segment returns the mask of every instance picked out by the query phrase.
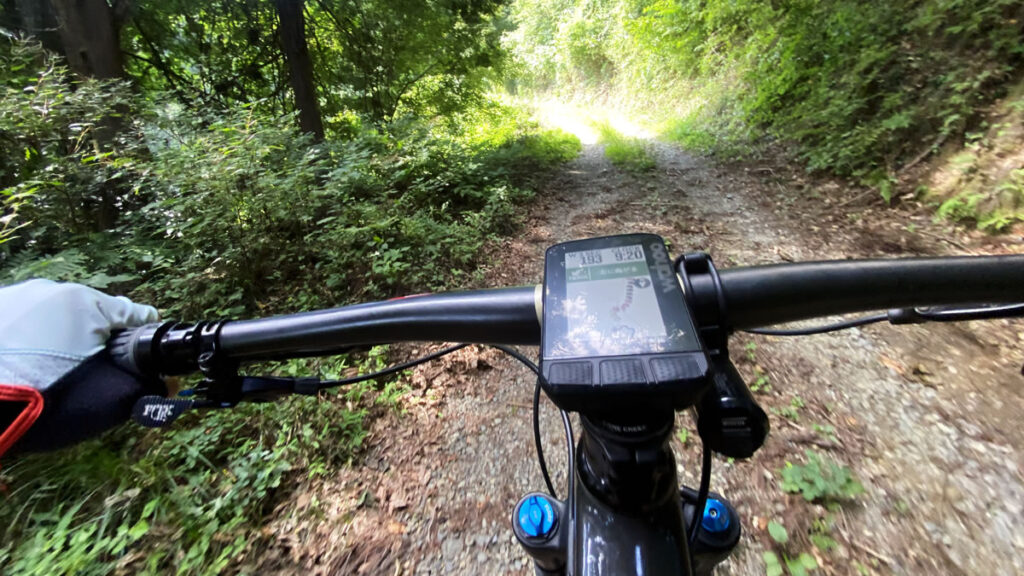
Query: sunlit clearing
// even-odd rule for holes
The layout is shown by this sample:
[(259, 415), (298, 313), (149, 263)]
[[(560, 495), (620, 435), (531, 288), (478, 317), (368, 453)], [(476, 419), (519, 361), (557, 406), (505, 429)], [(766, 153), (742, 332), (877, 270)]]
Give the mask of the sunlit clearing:
[(587, 145), (595, 144), (599, 137), (598, 132), (593, 127), (585, 111), (575, 106), (551, 99), (536, 104), (537, 117), (542, 127), (552, 129), (560, 129), (576, 136), (582, 144)]
[(575, 105), (551, 99), (536, 103), (536, 112), (538, 120), (543, 127), (551, 129), (560, 129), (574, 135), (585, 145), (596, 144), (599, 139), (599, 133), (594, 124), (603, 122), (608, 124), (618, 133), (630, 138), (649, 139), (653, 137), (651, 133), (625, 116), (622, 112), (608, 109), (585, 109)]
[(651, 133), (639, 125), (633, 122), (625, 116), (621, 112), (613, 110), (605, 110), (603, 115), (605, 119), (617, 132), (626, 137), (641, 139), (650, 139), (653, 137)]

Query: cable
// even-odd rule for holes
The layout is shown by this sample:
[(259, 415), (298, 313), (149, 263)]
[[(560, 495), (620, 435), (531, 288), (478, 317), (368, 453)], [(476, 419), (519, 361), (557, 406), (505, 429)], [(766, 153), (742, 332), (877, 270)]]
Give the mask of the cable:
[[(540, 379), (542, 378), (538, 366), (519, 352), (509, 347), (501, 345), (490, 345), (518, 360), (525, 365), (539, 377), (535, 388), (533, 402), (533, 421), (534, 439), (543, 478), (552, 497), (557, 498), (557, 494), (550, 476), (543, 450), (539, 421), (539, 403), (541, 388)], [(369, 374), (361, 375), (346, 379), (320, 382), (316, 390), (352, 384), (393, 374), (451, 353), (470, 345), (465, 343), (452, 346), (404, 363), (400, 364)], [(571, 473), (574, 455), (573, 444), (573, 434), (570, 420), (565, 412), (560, 410), (563, 421), (568, 449), (567, 451), (570, 487), (572, 482)]]
[(974, 308), (961, 308), (957, 309), (939, 308), (915, 308), (913, 312), (927, 321), (938, 322), (947, 322), (1006, 318), (1017, 317), (1024, 315), (1024, 304), (1008, 304), (1010, 305), (982, 306)]
[(708, 497), (710, 486), (712, 462), (712, 452), (705, 442), (702, 441), (702, 469), (697, 501), (689, 532), (689, 540), (691, 545), (696, 542), (701, 522)]
[(350, 378), (337, 380), (321, 381), (317, 388), (318, 391), (334, 387), (348, 385), (385, 376), (393, 374), (438, 358), (469, 346), (471, 344), (462, 343), (446, 348), (407, 362), (392, 366), (373, 373), (355, 376)]
[(563, 410), (560, 410), (561, 417), (563, 422), (563, 426), (567, 441), (566, 443), (567, 453), (567, 500), (572, 500), (574, 488), (573, 476), (575, 459), (574, 454), (574, 436), (571, 421), (567, 412)]
[[(492, 344), (491, 346), (508, 354), (521, 362), (537, 375), (538, 381), (534, 391), (533, 408), (533, 417), (534, 439), (542, 474), (551, 496), (556, 499), (558, 498), (550, 477), (543, 452), (539, 421), (539, 404), (542, 376), (536, 364), (519, 352), (507, 346)], [(571, 422), (566, 412), (560, 409), (567, 445), (568, 471), (568, 485), (571, 492), (572, 480), (572, 467), (574, 459), (573, 435)]]
[(827, 325), (813, 327), (801, 329), (767, 329), (763, 328), (749, 329), (741, 330), (744, 332), (755, 334), (777, 336), (802, 336), (818, 334), (842, 330), (890, 320), (888, 314), (877, 314), (875, 315), (862, 317)]
[(887, 312), (853, 319), (832, 324), (801, 329), (781, 329), (759, 328), (742, 330), (748, 333), (776, 336), (801, 336), (818, 334), (836, 331), (887, 321), (894, 325), (911, 324), (930, 322), (955, 322), (973, 320), (986, 320), (1024, 316), (1024, 304), (1009, 304), (1007, 305), (979, 306), (971, 308), (930, 308), (926, 307), (894, 309)]
[(557, 500), (557, 494), (550, 477), (543, 451), (539, 422), (539, 403), (541, 388), (539, 377), (535, 386), (533, 398), (532, 421), (535, 444), (539, 462), (542, 474), (550, 495)]
[[(490, 345), (519, 360), (538, 376), (538, 381), (534, 392), (533, 407), (533, 424), (535, 444), (543, 477), (551, 496), (557, 499), (557, 495), (550, 477), (543, 451), (539, 422), (539, 400), (541, 388), (540, 381), (542, 377), (536, 364), (517, 351), (509, 347), (501, 345)], [(317, 384), (316, 391), (352, 384), (393, 374), (441, 357), (471, 345), (464, 343), (448, 347), (410, 361), (395, 365), (373, 373), (361, 375), (345, 379), (322, 381)], [(574, 455), (572, 426), (567, 413), (560, 410), (566, 435), (569, 476), (568, 481), (571, 488), (571, 474)]]

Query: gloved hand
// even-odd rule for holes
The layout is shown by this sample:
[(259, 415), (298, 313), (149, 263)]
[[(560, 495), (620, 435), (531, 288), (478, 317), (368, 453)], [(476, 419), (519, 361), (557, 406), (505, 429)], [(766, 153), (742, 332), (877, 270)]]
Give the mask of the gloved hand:
[(13, 446), (16, 451), (46, 450), (66, 446), (98, 434), (128, 419), (134, 401), (145, 394), (166, 394), (166, 389), (159, 380), (145, 381), (114, 366), (104, 346), (112, 331), (158, 321), (158, 312), (152, 307), (135, 304), (124, 297), (113, 297), (81, 285), (43, 280), (32, 280), (0, 289), (0, 454)]

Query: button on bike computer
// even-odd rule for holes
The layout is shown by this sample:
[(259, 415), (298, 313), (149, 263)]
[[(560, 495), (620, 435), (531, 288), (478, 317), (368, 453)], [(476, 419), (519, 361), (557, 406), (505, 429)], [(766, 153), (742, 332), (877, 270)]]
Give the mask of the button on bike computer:
[(542, 383), (552, 400), (563, 410), (605, 414), (668, 407), (679, 410), (694, 404), (707, 386), (708, 358), (697, 332), (662, 237), (650, 234), (631, 234), (566, 242), (547, 249), (545, 261), (541, 358)]

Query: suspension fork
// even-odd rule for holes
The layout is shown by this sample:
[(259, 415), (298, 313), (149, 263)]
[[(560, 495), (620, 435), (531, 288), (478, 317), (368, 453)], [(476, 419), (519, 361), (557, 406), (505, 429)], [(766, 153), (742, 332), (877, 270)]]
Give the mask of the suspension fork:
[(675, 460), (669, 442), (674, 423), (674, 413), (668, 412), (639, 420), (581, 418), (583, 425), (569, 495), (563, 502), (541, 493), (526, 494), (514, 509), (512, 521), (517, 539), (534, 561), (537, 575), (595, 576), (605, 574), (691, 574), (690, 553), (694, 554), (692, 567), (697, 575), (710, 574), (714, 567), (727, 557), (738, 541), (740, 532), (738, 517), (731, 505), (717, 494), (712, 494), (705, 509), (713, 518), (702, 518), (701, 528), (691, 550), (687, 529), (696, 511), (697, 491), (678, 485)]

